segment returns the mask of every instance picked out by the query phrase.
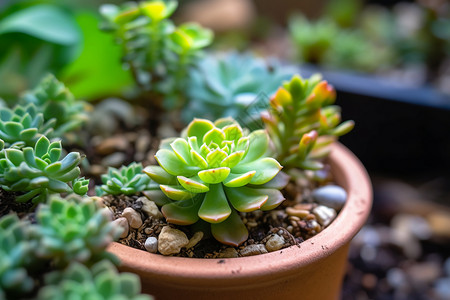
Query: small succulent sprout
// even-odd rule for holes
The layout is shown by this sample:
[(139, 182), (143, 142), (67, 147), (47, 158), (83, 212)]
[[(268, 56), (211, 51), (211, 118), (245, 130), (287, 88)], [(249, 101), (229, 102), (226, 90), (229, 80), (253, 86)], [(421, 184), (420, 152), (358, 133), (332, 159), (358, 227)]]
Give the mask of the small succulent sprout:
[(89, 179), (85, 179), (85, 177), (80, 177), (82, 178), (77, 178), (72, 181), (72, 188), (74, 193), (81, 196), (86, 195), (89, 189), (89, 184), (90, 180)]
[(29, 146), (33, 147), (40, 136), (52, 134), (53, 127), (56, 123), (56, 119), (50, 119), (46, 120), (41, 112), (38, 112), (37, 107), (33, 104), (29, 104), (24, 106), (18, 105), (11, 109), (4, 107), (0, 107), (0, 138), (5, 142), (7, 147), (10, 147), (15, 145), (20, 146)]
[(195, 23), (186, 23), (179, 26), (170, 36), (173, 42), (173, 50), (179, 54), (182, 54), (201, 49), (207, 46), (211, 43), (213, 36), (212, 30), (206, 29)]
[(266, 110), (268, 99), (284, 81), (290, 79), (295, 71), (285, 67), (281, 67), (274, 61), (270, 62), (250, 54), (241, 54), (233, 52), (225, 55), (208, 55), (200, 60), (197, 68), (191, 71), (188, 95), (190, 100), (188, 109), (183, 110), (183, 118), (190, 121), (195, 117), (214, 119), (230, 116), (239, 121), (242, 125), (253, 129), (261, 128), (263, 124), (253, 124), (256, 120), (260, 123), (260, 114), (262, 110)]
[(37, 299), (44, 300), (77, 299), (118, 299), (141, 300), (150, 300), (154, 298), (148, 295), (140, 294), (141, 289), (139, 277), (131, 273), (119, 273), (115, 267), (111, 262), (105, 260), (94, 264), (90, 269), (82, 264), (75, 262), (70, 264), (67, 269), (50, 273), (45, 276), (45, 286), (39, 290)]
[(30, 228), (32, 225), (25, 221), (20, 221), (16, 215), (6, 215), (0, 219), (0, 299), (15, 299), (20, 298), (33, 290), (35, 286), (35, 282), (28, 270), (32, 267), (33, 262), (32, 255), (36, 246), (33, 240), (30, 240)]
[(36, 88), (32, 91), (25, 94), (21, 102), (32, 103), (37, 107), (38, 111), (42, 113), (45, 121), (55, 120), (53, 137), (61, 137), (65, 133), (80, 128), (83, 123), (88, 119), (85, 111), (86, 103), (82, 101), (76, 100), (69, 90), (65, 86), (62, 82), (58, 81), (52, 74), (50, 74), (43, 78)]
[(107, 174), (103, 174), (101, 177), (103, 184), (97, 191), (102, 195), (106, 194), (115, 195), (123, 194), (128, 195), (132, 195), (143, 191), (147, 188), (150, 183), (150, 178), (143, 173), (143, 167), (141, 163), (134, 162), (127, 166), (123, 166), (119, 169), (114, 168), (112, 167), (108, 168)]
[(25, 202), (33, 199), (33, 203), (40, 202), (45, 202), (49, 194), (54, 193), (71, 193), (73, 190), (68, 184), (77, 178), (80, 173), (79, 165), (82, 159), (80, 153), (76, 152), (71, 152), (61, 159), (62, 147), (60, 141), (51, 142), (47, 137), (43, 136), (36, 142), (35, 148), (27, 147), (21, 149), (9, 148), (4, 150), (4, 157), (0, 159), (0, 184), (5, 191), (21, 192), (25, 193), (16, 197), (16, 201), (21, 202)]
[[(188, 126), (184, 132), (183, 137), (164, 141), (155, 156), (160, 166), (149, 166), (143, 170), (156, 182), (159, 183), (162, 193), (171, 200), (162, 206), (162, 212), (168, 221), (175, 224), (188, 225), (195, 223), (200, 219), (210, 223), (213, 236), (222, 243), (236, 246), (247, 240), (248, 232), (240, 217), (238, 212), (250, 212), (258, 209), (269, 210), (279, 205), (285, 199), (279, 190), (288, 182), (281, 180), (272, 181), (282, 168), (280, 164), (274, 159), (265, 155), (269, 142), (267, 133), (263, 130), (258, 130), (247, 134), (236, 121), (231, 118), (218, 119), (215, 123), (205, 119), (195, 119)], [(162, 196), (153, 195), (157, 203), (161, 203)]]
[(332, 143), (336, 141), (338, 137), (351, 131), (354, 126), (354, 121), (341, 122), (340, 108), (334, 105), (336, 94), (334, 88), (319, 76), (313, 76), (307, 80), (295, 75), (291, 80), (283, 85), (270, 100), (270, 110), (262, 117), (273, 143), (277, 159), (287, 168), (298, 168), (316, 170), (323, 168), (321, 160), (329, 154)]
[(74, 261), (89, 264), (111, 256), (104, 250), (108, 244), (115, 240), (117, 240), (121, 233), (121, 229), (114, 226), (108, 215), (104, 210), (109, 208), (99, 208), (94, 200), (88, 197), (81, 197), (73, 194), (63, 199), (56, 195), (51, 196), (47, 204), (40, 204), (37, 210), (36, 219), (38, 226), (34, 234), (39, 243), (38, 247), (34, 251), (38, 257), (46, 259), (52, 259), (56, 266), (63, 267)]

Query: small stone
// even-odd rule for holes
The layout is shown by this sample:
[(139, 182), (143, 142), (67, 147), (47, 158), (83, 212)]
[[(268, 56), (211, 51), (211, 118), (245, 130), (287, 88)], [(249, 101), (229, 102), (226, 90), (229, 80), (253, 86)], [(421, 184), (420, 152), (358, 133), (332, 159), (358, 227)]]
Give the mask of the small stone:
[(155, 203), (147, 198), (148, 197), (140, 197), (136, 200), (139, 201), (141, 201), (143, 203), (142, 210), (146, 215), (150, 217), (150, 216), (156, 219), (162, 219), (163, 217), (162, 213), (160, 211)]
[(313, 213), (316, 217), (318, 222), (323, 226), (327, 226), (333, 221), (337, 214), (335, 210), (332, 208), (327, 207), (327, 206), (320, 205), (313, 209)]
[(270, 252), (276, 251), (282, 248), (285, 242), (284, 238), (281, 236), (277, 234), (274, 234), (273, 236), (269, 238), (265, 245), (266, 249)]
[(105, 216), (109, 221), (113, 221), (114, 219), (114, 214), (111, 210), (110, 208), (106, 207), (105, 207), (101, 209), (101, 214)]
[(401, 269), (397, 268), (392, 268), (387, 271), (386, 278), (390, 286), (394, 288), (399, 288), (403, 287), (408, 284), (407, 283), (406, 275), (405, 274)]
[(445, 212), (441, 212), (437, 211), (437, 212), (430, 213), (427, 217), (427, 220), (429, 223), (432, 234), (435, 237), (441, 238), (445, 238), (449, 239), (450, 237), (450, 216)]
[(101, 164), (105, 166), (119, 167), (122, 165), (123, 165), (127, 158), (126, 154), (121, 152), (116, 152), (112, 154), (107, 156), (102, 159)]
[(91, 196), (90, 198), (93, 200), (98, 208), (102, 208), (106, 207), (104, 203), (103, 198), (96, 196)]
[(286, 213), (291, 216), (295, 216), (301, 218), (302, 218), (306, 217), (309, 213), (309, 211), (308, 210), (304, 210), (296, 209), (292, 207), (287, 207), (286, 209)]
[(411, 278), (413, 282), (418, 285), (423, 284), (430, 284), (437, 280), (441, 274), (441, 265), (435, 262), (425, 262), (421, 263), (417, 263), (410, 266), (407, 270), (407, 272)]
[(268, 252), (264, 245), (260, 244), (252, 244), (254, 245), (249, 245), (244, 248), (241, 250), (240, 251), (241, 256), (250, 256), (268, 253)]
[(176, 254), (180, 252), (181, 248), (185, 247), (189, 242), (187, 236), (181, 231), (177, 229), (174, 229), (169, 226), (165, 226), (161, 230), (158, 241), (158, 250), (161, 254), (166, 255)]
[(347, 199), (347, 193), (342, 187), (334, 185), (327, 185), (314, 190), (311, 195), (318, 204), (332, 208), (338, 211), (343, 207)]
[(125, 238), (128, 236), (129, 232), (129, 226), (128, 221), (125, 217), (121, 217), (113, 221), (113, 224), (116, 226), (123, 228), (123, 230), (120, 236), (120, 238)]
[(226, 248), (223, 250), (218, 254), (218, 258), (235, 258), (239, 256), (237, 250), (234, 248), (228, 247), (230, 248)]
[(148, 237), (145, 242), (144, 245), (145, 248), (148, 252), (153, 253), (157, 253), (158, 249), (158, 239), (155, 237)]
[(129, 207), (126, 207), (121, 215), (127, 219), (130, 226), (132, 228), (136, 229), (142, 226), (143, 222), (141, 216), (138, 212), (133, 209)]
[(202, 231), (197, 231), (189, 241), (189, 243), (184, 247), (187, 249), (189, 249), (193, 247), (199, 242), (200, 242), (204, 235)]
[(442, 278), (437, 280), (434, 284), (434, 290), (435, 294), (439, 297), (436, 299), (446, 300), (450, 300), (450, 277), (445, 277), (447, 278)]
[(309, 211), (313, 208), (313, 204), (309, 203), (299, 203), (293, 206), (295, 207), (292, 208), (299, 210), (304, 210)]

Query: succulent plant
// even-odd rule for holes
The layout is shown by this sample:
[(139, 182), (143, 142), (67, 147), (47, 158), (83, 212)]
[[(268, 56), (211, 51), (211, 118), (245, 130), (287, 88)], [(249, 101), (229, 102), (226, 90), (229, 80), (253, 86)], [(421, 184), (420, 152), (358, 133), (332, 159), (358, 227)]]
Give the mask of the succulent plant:
[[(148, 166), (144, 170), (155, 182), (159, 183), (162, 193), (170, 199), (162, 207), (162, 212), (168, 221), (175, 224), (186, 225), (196, 223), (200, 218), (211, 224), (211, 232), (216, 239), (223, 243), (237, 246), (247, 239), (249, 233), (237, 212), (250, 212), (258, 209), (269, 210), (279, 205), (285, 199), (279, 190), (287, 183), (282, 180), (271, 180), (278, 174), (282, 167), (275, 159), (265, 156), (269, 141), (267, 133), (263, 130), (257, 130), (247, 135), (238, 123), (230, 118), (218, 119), (215, 123), (205, 119), (194, 119), (184, 131), (183, 137), (164, 141), (155, 156), (160, 166)], [(154, 200), (158, 203), (162, 203), (165, 197), (154, 195)]]
[(276, 156), (283, 166), (289, 168), (297, 168), (317, 170), (323, 168), (320, 160), (329, 153), (331, 144), (340, 136), (349, 132), (354, 126), (354, 121), (347, 121), (340, 124), (341, 120), (340, 110), (339, 106), (331, 105), (335, 102), (336, 96), (334, 88), (319, 76), (315, 75), (307, 80), (295, 75), (290, 81), (285, 83), (284, 87), (280, 87), (270, 102), (271, 109), (262, 117), (273, 143)]
[(121, 232), (120, 228), (114, 226), (109, 215), (108, 208), (101, 209), (98, 205), (92, 198), (73, 195), (63, 198), (55, 195), (50, 197), (48, 203), (40, 205), (37, 210), (36, 218), (38, 226), (34, 233), (35, 237), (40, 243), (34, 251), (36, 255), (41, 258), (51, 259), (56, 266), (67, 266), (70, 262), (75, 261), (87, 264), (94, 263), (104, 258), (108, 258), (113, 259), (109, 253), (105, 251), (107, 245), (118, 238)]
[(140, 294), (140, 281), (137, 275), (130, 273), (119, 273), (111, 262), (107, 261), (102, 261), (92, 266), (90, 269), (83, 265), (75, 262), (70, 264), (68, 268), (63, 271), (58, 271), (48, 274), (45, 279), (46, 286), (39, 290), (38, 299), (47, 300), (74, 299), (119, 299), (142, 300), (152, 300), (152, 296)]
[(143, 173), (143, 167), (141, 163), (134, 162), (127, 166), (123, 166), (119, 169), (111, 167), (108, 168), (108, 173), (101, 176), (102, 181), (103, 183), (97, 193), (100, 195), (105, 194), (116, 195), (123, 194), (128, 195), (132, 195), (142, 191), (146, 189), (150, 182), (150, 178)]
[(33, 264), (33, 252), (37, 244), (30, 240), (30, 224), (25, 221), (20, 221), (16, 215), (6, 215), (0, 219), (0, 299), (5, 299), (7, 295), (10, 299), (17, 298), (31, 292), (35, 286), (35, 282), (28, 270)]
[(25, 94), (21, 102), (35, 104), (39, 112), (42, 112), (45, 121), (55, 120), (54, 127), (54, 132), (53, 136), (58, 137), (62, 137), (64, 133), (80, 128), (83, 123), (88, 119), (85, 110), (86, 103), (82, 101), (76, 100), (69, 90), (51, 74), (50, 74), (43, 78), (36, 88), (32, 91)]
[(16, 146), (29, 146), (33, 147), (40, 136), (51, 134), (57, 119), (46, 120), (41, 112), (40, 113), (34, 104), (29, 104), (25, 106), (17, 105), (12, 109), (5, 107), (0, 107), (0, 138), (5, 142), (7, 147)]
[(197, 68), (191, 71), (188, 93), (190, 101), (187, 109), (183, 110), (183, 119), (191, 120), (195, 117), (207, 118), (213, 120), (224, 117), (231, 117), (238, 120), (242, 125), (252, 127), (254, 120), (259, 120), (260, 111), (267, 108), (268, 99), (284, 81), (289, 79), (294, 73), (292, 69), (286, 67), (282, 68), (275, 62), (268, 62), (249, 53), (243, 54), (233, 52), (225, 55), (210, 55), (201, 59)]
[[(122, 45), (123, 51), (123, 61), (127, 64), (140, 88), (146, 91), (151, 91), (164, 97), (164, 105), (169, 108), (181, 105), (184, 100), (184, 90), (187, 84), (187, 72), (195, 63), (198, 57), (202, 54), (201, 49), (207, 46), (211, 43), (213, 35), (211, 31), (196, 24), (187, 23), (176, 27), (169, 18), (177, 7), (178, 3), (172, 0), (168, 1), (152, 0), (139, 2), (127, 2), (120, 6), (109, 4), (101, 6), (100, 11), (105, 20), (102, 28), (106, 31), (113, 32), (118, 43)], [(160, 103), (151, 103), (158, 106)]]
[[(49, 193), (70, 193), (74, 191), (68, 184), (77, 178), (80, 173), (79, 165), (82, 159), (80, 153), (76, 152), (71, 152), (61, 159), (62, 148), (60, 140), (51, 143), (47, 137), (41, 136), (34, 147), (26, 147), (22, 149), (10, 148), (3, 150), (0, 160), (0, 186), (7, 191), (24, 192), (24, 194), (17, 196), (16, 201), (21, 202), (25, 202), (31, 199), (35, 202), (45, 202)], [(76, 192), (83, 192), (84, 190), (77, 183)]]

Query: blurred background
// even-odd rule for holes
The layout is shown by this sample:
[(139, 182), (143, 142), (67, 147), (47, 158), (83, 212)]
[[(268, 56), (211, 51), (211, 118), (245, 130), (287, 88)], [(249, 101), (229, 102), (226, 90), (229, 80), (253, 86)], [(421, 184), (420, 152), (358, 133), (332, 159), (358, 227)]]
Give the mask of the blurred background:
[[(450, 2), (443, 0), (394, 1), (332, 0), (301, 1), (297, 0), (182, 0), (173, 18), (175, 22), (195, 21), (214, 30), (215, 38), (211, 51), (249, 51), (257, 55), (276, 59), (286, 66), (295, 66), (304, 77), (319, 71), (338, 91), (337, 105), (341, 105), (343, 120), (354, 119), (356, 128), (340, 140), (360, 158), (369, 171), (374, 187), (374, 205), (370, 220), (353, 242), (341, 299), (450, 299)], [(66, 0), (0, 0), (0, 101), (15, 101), (24, 91), (33, 88), (47, 72), (54, 73), (78, 98), (94, 102), (111, 97), (126, 98), (133, 94), (133, 81), (129, 73), (122, 68), (120, 46), (116, 44), (112, 36), (99, 30), (101, 20), (98, 10), (102, 3), (121, 3), (121, 1), (85, 0), (72, 1)]]

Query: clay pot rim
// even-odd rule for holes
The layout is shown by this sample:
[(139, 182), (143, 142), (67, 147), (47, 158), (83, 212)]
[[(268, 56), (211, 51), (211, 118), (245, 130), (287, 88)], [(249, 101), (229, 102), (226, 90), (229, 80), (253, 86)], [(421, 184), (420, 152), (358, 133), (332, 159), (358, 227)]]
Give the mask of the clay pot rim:
[(372, 203), (372, 190), (370, 180), (366, 171), (355, 155), (343, 145), (336, 143), (333, 147), (329, 159), (330, 164), (337, 183), (345, 188), (348, 194), (347, 202), (334, 221), (325, 229), (317, 235), (296, 246), (291, 247), (265, 254), (247, 257), (207, 259), (195, 258), (169, 257), (150, 253), (117, 243), (114, 243), (107, 249), (118, 256), (121, 260), (122, 269), (131, 271), (149, 279), (153, 278), (164, 279), (175, 284), (196, 285), (200, 279), (203, 283), (210, 283), (211, 287), (232, 284), (240, 284), (244, 278), (258, 284), (274, 276), (282, 278), (292, 276), (299, 268), (330, 255), (350, 241), (361, 228), (367, 219)]

